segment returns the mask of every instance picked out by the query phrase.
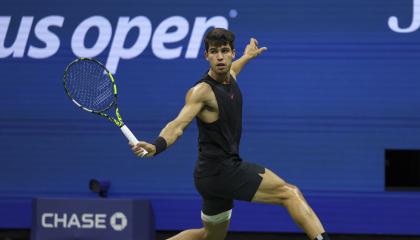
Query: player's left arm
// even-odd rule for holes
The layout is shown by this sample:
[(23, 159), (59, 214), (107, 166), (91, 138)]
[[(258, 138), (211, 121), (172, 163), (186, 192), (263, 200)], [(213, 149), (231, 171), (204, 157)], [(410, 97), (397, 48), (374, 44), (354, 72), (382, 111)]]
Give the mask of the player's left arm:
[(251, 38), (249, 44), (247, 44), (246, 49), (245, 47), (244, 54), (240, 58), (233, 62), (230, 71), (231, 75), (236, 79), (239, 74), (245, 65), (252, 59), (256, 57), (262, 53), (263, 52), (267, 50), (267, 47), (263, 47), (259, 48), (258, 46), (258, 42), (255, 38)]

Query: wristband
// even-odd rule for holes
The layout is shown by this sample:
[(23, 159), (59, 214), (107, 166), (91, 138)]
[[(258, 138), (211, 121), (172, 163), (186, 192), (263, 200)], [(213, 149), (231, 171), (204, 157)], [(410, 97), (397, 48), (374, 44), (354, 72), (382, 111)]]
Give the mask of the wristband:
[(156, 150), (154, 155), (156, 155), (163, 151), (167, 148), (167, 144), (166, 140), (162, 137), (160, 136), (156, 138), (153, 144), (155, 145), (155, 148)]

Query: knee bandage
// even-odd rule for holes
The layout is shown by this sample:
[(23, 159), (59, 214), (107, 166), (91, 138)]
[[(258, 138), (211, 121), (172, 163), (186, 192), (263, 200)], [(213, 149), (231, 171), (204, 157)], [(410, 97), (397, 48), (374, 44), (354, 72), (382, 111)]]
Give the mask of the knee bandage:
[(232, 209), (221, 213), (218, 213), (220, 214), (210, 216), (205, 214), (202, 211), (201, 214), (201, 219), (205, 222), (211, 223), (213, 224), (217, 224), (230, 220), (232, 212)]

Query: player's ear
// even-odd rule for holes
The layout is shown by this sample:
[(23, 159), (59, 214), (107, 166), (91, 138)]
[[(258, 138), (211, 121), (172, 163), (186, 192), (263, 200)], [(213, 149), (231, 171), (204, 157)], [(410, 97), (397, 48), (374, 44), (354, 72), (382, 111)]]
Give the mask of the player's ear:
[(232, 50), (233, 54), (233, 60), (235, 58), (236, 54), (236, 50), (234, 49)]
[(206, 49), (204, 52), (205, 59), (208, 60), (208, 54)]

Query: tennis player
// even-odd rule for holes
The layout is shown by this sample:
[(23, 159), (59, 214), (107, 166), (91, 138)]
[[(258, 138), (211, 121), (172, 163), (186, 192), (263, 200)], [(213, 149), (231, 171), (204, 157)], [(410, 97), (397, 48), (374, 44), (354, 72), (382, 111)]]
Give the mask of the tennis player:
[(318, 218), (306, 201), (298, 188), (286, 182), (270, 170), (259, 165), (243, 161), (239, 154), (239, 147), (242, 129), (242, 96), (236, 80), (243, 67), (251, 60), (268, 49), (263, 47), (259, 49), (257, 39), (251, 38), (242, 57), (233, 62), (236, 54), (234, 44), (235, 35), (226, 29), (216, 28), (207, 33), (204, 40), (205, 46), (205, 57), (211, 66), (208, 72), (187, 92), (185, 104), (177, 117), (166, 125), (153, 143), (141, 142), (131, 148), (138, 157), (143, 157), (143, 148), (149, 152), (146, 157), (154, 156), (160, 153), (173, 144), (182, 135), (185, 128), (196, 118), (199, 131), (199, 154), (194, 173), (195, 185), (203, 200), (201, 216), (204, 228), (186, 230), (174, 236), (169, 240), (221, 240), (225, 238), (230, 221), (234, 200), (239, 200), (280, 205), (286, 208), (294, 221), (300, 226), (311, 240), (328, 240), (329, 238)]

